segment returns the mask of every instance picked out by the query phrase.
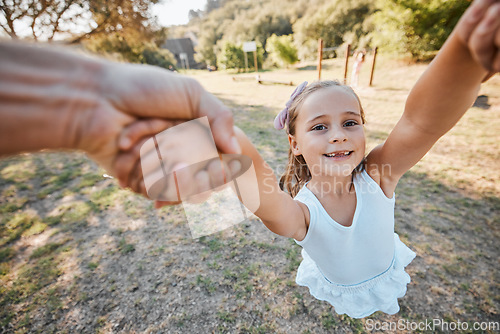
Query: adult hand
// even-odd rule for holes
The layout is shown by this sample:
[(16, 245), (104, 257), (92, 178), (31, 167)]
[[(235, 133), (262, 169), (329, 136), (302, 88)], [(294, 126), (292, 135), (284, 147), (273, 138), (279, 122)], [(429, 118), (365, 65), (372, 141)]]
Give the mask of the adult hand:
[[(213, 130), (216, 145), (223, 153), (239, 153), (239, 148), (234, 137), (232, 116), (228, 108), (212, 95), (205, 91), (197, 81), (151, 66), (114, 63), (79, 55), (65, 50), (21, 43), (0, 43), (0, 139), (0, 156), (44, 149), (80, 149), (85, 151), (111, 174), (115, 174), (113, 163), (119, 153), (118, 138), (125, 127), (140, 118), (153, 117), (168, 119), (185, 120), (207, 116)], [(126, 149), (131, 143), (121, 142), (120, 147)]]
[[(209, 159), (217, 155), (213, 145), (212, 132), (203, 125), (203, 121), (190, 122), (188, 126), (180, 126), (165, 133), (157, 135), (165, 129), (178, 125), (184, 121), (166, 121), (158, 119), (137, 120), (125, 128), (120, 137), (120, 141), (132, 142), (133, 146), (127, 151), (122, 151), (115, 160), (114, 169), (122, 187), (130, 187), (133, 191), (162, 201), (156, 201), (156, 206), (180, 204), (179, 189), (184, 197), (202, 193), (208, 198), (210, 194), (209, 190), (222, 186), (238, 175), (247, 161), (240, 155), (223, 154), (221, 158)], [(150, 176), (164, 173), (162, 185), (158, 184), (153, 188), (146, 190), (143, 172)], [(162, 166), (158, 165), (158, 156), (155, 146), (160, 150), (163, 161)], [(155, 136), (156, 144), (152, 146), (151, 136)], [(204, 200), (203, 196), (198, 195), (196, 201)], [(177, 177), (174, 182), (173, 171), (177, 171)], [(157, 169), (161, 167), (162, 171)]]
[[(106, 67), (102, 83), (102, 93), (113, 106), (126, 114), (142, 118), (161, 118), (169, 120), (190, 120), (206, 116), (212, 129), (215, 142), (219, 150), (225, 153), (239, 153), (241, 150), (234, 134), (232, 113), (223, 103), (203, 88), (199, 82), (194, 79), (171, 72), (157, 67), (132, 64), (113, 64)], [(122, 137), (123, 141), (120, 142), (120, 148), (126, 150), (132, 146), (131, 142)]]
[[(151, 66), (124, 64), (111, 64), (105, 68), (101, 87), (103, 96), (118, 110), (126, 114), (140, 118), (135, 125), (125, 129), (122, 133), (119, 140), (119, 149), (125, 152), (133, 147), (140, 138), (156, 134), (167, 128), (185, 121), (207, 116), (217, 148), (220, 152), (230, 154), (239, 154), (241, 150), (234, 134), (232, 113), (221, 101), (207, 91), (194, 79), (179, 75), (163, 69)], [(115, 163), (111, 165), (110, 169), (118, 178), (122, 186), (127, 186), (136, 192), (145, 194), (141, 171), (138, 167), (138, 153), (133, 151), (128, 157), (115, 155)], [(147, 120), (143, 119), (150, 117), (158, 118)]]

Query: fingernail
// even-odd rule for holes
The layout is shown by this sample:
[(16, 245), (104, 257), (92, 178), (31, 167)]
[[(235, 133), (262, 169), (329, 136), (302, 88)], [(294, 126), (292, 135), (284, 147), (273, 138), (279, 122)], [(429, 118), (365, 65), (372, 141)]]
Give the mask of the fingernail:
[(241, 154), (242, 151), (238, 141), (237, 138), (233, 136), (231, 142), (232, 147), (234, 152), (236, 152), (236, 154)]
[(128, 149), (129, 148), (131, 144), (130, 139), (126, 138), (123, 138), (120, 142), (120, 148), (124, 149)]

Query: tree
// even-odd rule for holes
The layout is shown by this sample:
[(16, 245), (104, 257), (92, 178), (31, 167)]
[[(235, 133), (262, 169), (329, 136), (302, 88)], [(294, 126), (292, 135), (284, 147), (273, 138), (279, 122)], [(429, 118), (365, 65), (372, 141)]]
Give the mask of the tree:
[[(220, 7), (215, 7), (216, 0), (207, 4), (207, 10), (201, 20), (202, 24), (199, 27), (199, 43), (197, 47), (197, 60), (212, 65), (217, 64), (217, 54), (219, 54), (223, 43), (217, 43), (222, 40), (229, 41), (234, 44), (242, 43), (246, 41), (255, 41), (265, 47), (266, 40), (274, 33), (278, 35), (288, 34), (292, 34), (292, 25), (288, 14), (284, 12), (283, 7), (294, 2), (282, 1), (271, 1), (269, 0), (259, 1), (219, 0)], [(212, 10), (208, 11), (209, 6)]]
[(283, 35), (288, 35), (293, 33), (292, 26), (289, 18), (278, 13), (274, 12), (263, 12), (253, 20), (249, 30), (250, 30), (252, 36), (252, 40), (259, 41), (266, 49), (266, 42), (269, 37), (274, 34), (278, 36)]
[(326, 47), (332, 47), (339, 46), (345, 43), (350, 43), (355, 48), (359, 47), (360, 40), (370, 32), (365, 29), (370, 26), (364, 23), (369, 19), (375, 8), (372, 2), (367, 0), (337, 0), (327, 2), (316, 11), (309, 12), (301, 18), (293, 25), (294, 37), (298, 46), (300, 59), (314, 57), (317, 50), (317, 39), (322, 38)]
[(106, 36), (100, 35), (85, 42), (84, 45), (87, 50), (100, 54), (108, 55), (118, 60), (136, 63), (148, 64), (166, 68), (170, 65), (174, 66), (176, 62), (174, 57), (168, 50), (159, 48), (156, 44), (150, 41), (144, 41), (141, 34), (136, 34), (130, 33), (125, 37), (117, 32)]
[(76, 43), (99, 34), (107, 34), (129, 30), (133, 30), (148, 34), (157, 29), (153, 18), (150, 13), (150, 6), (158, 2), (158, 0), (56, 0), (49, 1), (45, 0), (24, 0), (10, 1), (0, 0), (0, 27), (13, 39), (24, 37), (29, 37), (35, 40), (41, 40), (66, 39)]
[(203, 62), (209, 66), (217, 66), (216, 46), (217, 42), (222, 38), (222, 34), (218, 30), (217, 24), (213, 23), (209, 21), (209, 22), (203, 24), (199, 30), (203, 33), (199, 36), (198, 45), (196, 46), (196, 50), (195, 59), (199, 62)]
[(383, 50), (390, 51), (408, 53), (415, 59), (426, 59), (428, 54), (432, 54), (439, 50), (470, 3), (468, 0), (380, 0), (378, 4), (380, 9), (374, 16), (374, 20), (377, 27), (380, 27), (374, 33), (374, 40)]
[(267, 40), (266, 49), (274, 63), (280, 66), (284, 66), (292, 64), (298, 61), (297, 50), (293, 43), (292, 35), (286, 35), (278, 36), (274, 34)]
[(39, 1), (31, 0), (7, 1), (1, 0), (0, 5), (0, 27), (13, 39), (29, 36), (35, 40), (41, 38), (52, 40), (58, 34), (67, 34), (76, 28), (76, 23), (83, 19), (89, 11), (89, 2), (82, 0)]
[(188, 21), (192, 21), (193, 20), (198, 19), (203, 16), (203, 11), (199, 10), (196, 10), (190, 9), (188, 15)]
[(220, 53), (218, 57), (218, 65), (226, 69), (238, 69), (238, 71), (245, 68), (244, 53), (242, 47), (234, 44), (228, 41), (224, 42), (224, 43)]

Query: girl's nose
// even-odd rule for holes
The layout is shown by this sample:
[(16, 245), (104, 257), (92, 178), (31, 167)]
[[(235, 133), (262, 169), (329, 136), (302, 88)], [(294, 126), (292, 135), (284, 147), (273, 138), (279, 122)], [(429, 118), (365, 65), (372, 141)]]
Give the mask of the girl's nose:
[(344, 130), (343, 132), (343, 129), (332, 129), (329, 140), (330, 143), (335, 143), (344, 142), (348, 139), (346, 134)]

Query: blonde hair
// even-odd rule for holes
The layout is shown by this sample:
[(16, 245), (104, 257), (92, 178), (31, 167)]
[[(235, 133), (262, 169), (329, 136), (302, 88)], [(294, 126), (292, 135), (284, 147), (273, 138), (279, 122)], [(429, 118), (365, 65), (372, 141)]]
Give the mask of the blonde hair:
[[(355, 97), (359, 104), (362, 123), (365, 124), (365, 115), (359, 98), (352, 88), (343, 84), (336, 80), (330, 80), (326, 81), (317, 81), (312, 83), (303, 90), (292, 102), (288, 110), (287, 134), (295, 136), (296, 126), (296, 121), (301, 107), (307, 97), (318, 90), (330, 87), (340, 87)], [(285, 173), (281, 176), (279, 184), (281, 189), (287, 191), (293, 197), (297, 194), (304, 184), (311, 179), (311, 174), (306, 162), (302, 155), (297, 156), (293, 154), (292, 149), (289, 147), (288, 158), (288, 164)], [(355, 169), (353, 172), (361, 172), (364, 167), (364, 159)]]

